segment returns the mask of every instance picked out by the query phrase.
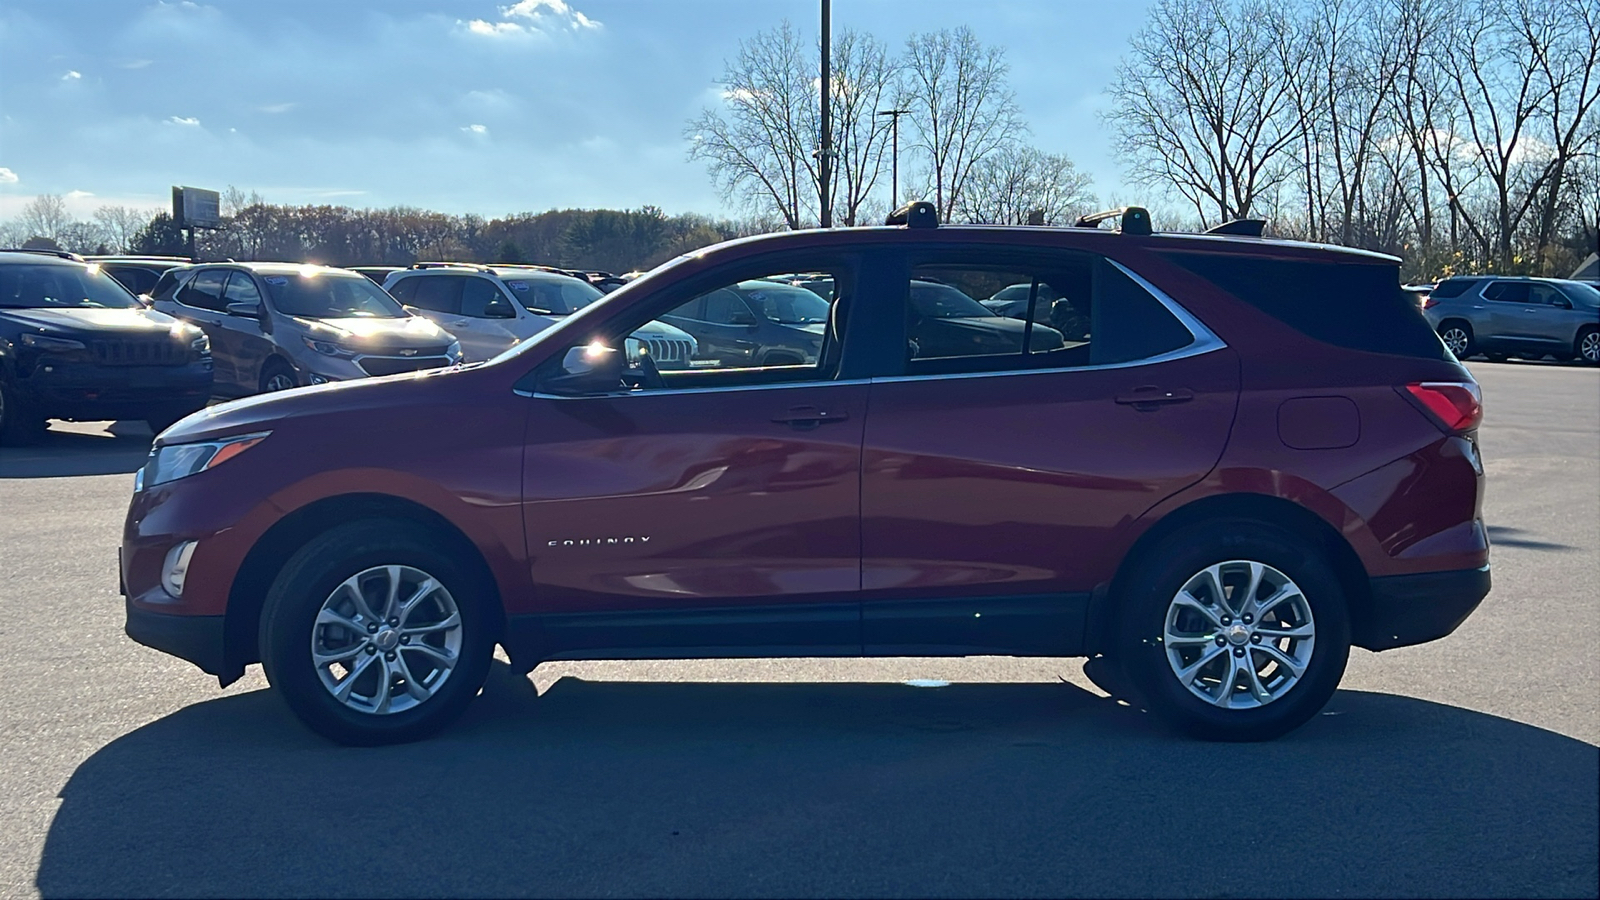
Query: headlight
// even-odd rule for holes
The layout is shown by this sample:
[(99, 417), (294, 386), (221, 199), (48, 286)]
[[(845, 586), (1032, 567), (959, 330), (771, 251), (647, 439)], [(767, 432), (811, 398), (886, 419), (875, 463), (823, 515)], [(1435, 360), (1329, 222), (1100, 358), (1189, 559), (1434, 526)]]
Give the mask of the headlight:
[(43, 350), (81, 350), (86, 348), (85, 344), (81, 341), (38, 334), (26, 333), (21, 336), (21, 342), (23, 346)]
[(316, 352), (327, 356), (350, 359), (357, 355), (356, 351), (334, 342), (325, 341), (314, 339), (308, 336), (303, 336), (302, 339), (306, 346)]
[(152, 452), (136, 483), (136, 491), (145, 487), (151, 487), (173, 481), (211, 469), (255, 446), (268, 436), (271, 432), (261, 432), (211, 441), (162, 446)]
[(211, 349), (208, 336), (204, 332), (200, 332), (190, 340), (189, 345), (191, 354), (197, 356), (205, 356), (210, 354)]
[(461, 363), (463, 356), (461, 346), (459, 341), (453, 341), (447, 348), (446, 353), (447, 357), (454, 363)]

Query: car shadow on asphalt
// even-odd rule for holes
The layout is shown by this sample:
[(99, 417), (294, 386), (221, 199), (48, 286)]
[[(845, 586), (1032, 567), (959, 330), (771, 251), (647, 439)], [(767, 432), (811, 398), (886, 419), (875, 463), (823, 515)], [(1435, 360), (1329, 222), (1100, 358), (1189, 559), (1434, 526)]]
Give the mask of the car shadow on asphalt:
[(1512, 527), (1489, 525), (1486, 530), (1493, 546), (1506, 546), (1537, 550), (1556, 551), (1574, 551), (1580, 548), (1565, 544), (1545, 541), (1526, 536), (1528, 532), (1524, 529)]
[(143, 465), (150, 451), (152, 436), (145, 424), (117, 422), (103, 431), (90, 432), (81, 427), (64, 428), (55, 424), (36, 443), (19, 447), (0, 447), (0, 479), (67, 477), (133, 473)]
[(1599, 751), (1592, 745), (1505, 719), (1406, 697), (1342, 690), (1319, 718), (1282, 740), (1264, 744), (1204, 744), (1170, 736), (1141, 712), (1067, 684), (960, 684), (928, 689), (896, 684), (599, 682), (562, 678), (541, 696), (498, 663), (489, 687), (459, 724), (429, 742), (377, 749), (337, 748), (310, 734), (265, 690), (195, 704), (113, 741), (81, 765), (67, 784), (44, 847), (36, 884), (43, 896), (597, 896), (996, 896), (1000, 895), (1385, 896), (1595, 895)]

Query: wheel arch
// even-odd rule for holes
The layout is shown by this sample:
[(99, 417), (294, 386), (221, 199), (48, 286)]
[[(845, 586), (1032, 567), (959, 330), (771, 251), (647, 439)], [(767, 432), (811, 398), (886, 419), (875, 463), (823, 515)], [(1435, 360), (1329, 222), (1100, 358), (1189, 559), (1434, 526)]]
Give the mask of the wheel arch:
[(1333, 526), (1315, 512), (1291, 500), (1266, 494), (1252, 493), (1230, 493), (1199, 498), (1164, 515), (1133, 542), (1110, 582), (1096, 589), (1089, 608), (1085, 637), (1089, 655), (1105, 652), (1114, 645), (1119, 599), (1132, 573), (1164, 538), (1183, 528), (1208, 521), (1228, 519), (1246, 519), (1281, 528), (1321, 550), (1336, 573), (1347, 600), (1353, 634), (1362, 634), (1372, 606), (1369, 575), (1354, 548)]
[(357, 493), (327, 497), (298, 508), (275, 523), (255, 542), (239, 567), (230, 586), (224, 625), (224, 659), (227, 670), (222, 676), (225, 685), (240, 676), (245, 666), (260, 661), (258, 634), (262, 608), (271, 583), (291, 555), (335, 526), (368, 518), (396, 519), (420, 524), (439, 536), (452, 554), (467, 562), (491, 598), (489, 617), (493, 638), (498, 641), (504, 632), (505, 612), (499, 584), (480, 548), (450, 520), (420, 503), (391, 495), (372, 493)]

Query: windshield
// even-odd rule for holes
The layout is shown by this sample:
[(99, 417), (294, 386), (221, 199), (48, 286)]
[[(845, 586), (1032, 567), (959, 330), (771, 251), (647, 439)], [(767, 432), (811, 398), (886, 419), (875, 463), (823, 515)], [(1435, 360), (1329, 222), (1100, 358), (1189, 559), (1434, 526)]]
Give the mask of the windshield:
[(914, 280), (911, 282), (910, 305), (917, 315), (933, 318), (989, 318), (996, 317), (995, 313), (954, 287), (933, 282)]
[(603, 292), (587, 282), (564, 276), (551, 276), (540, 278), (504, 278), (504, 282), (525, 308), (532, 310), (544, 310), (554, 314), (563, 315), (575, 312), (603, 296)]
[(317, 272), (310, 275), (264, 274), (261, 279), (266, 284), (275, 308), (284, 315), (316, 319), (361, 317), (374, 318), (403, 318), (409, 315), (398, 302), (367, 278), (358, 274)]
[(747, 299), (766, 317), (781, 324), (813, 324), (827, 321), (830, 308), (829, 303), (813, 292), (804, 288), (765, 280), (753, 280), (739, 283), (739, 288)]
[(94, 265), (87, 266), (54, 264), (8, 264), (0, 264), (0, 308), (141, 308), (139, 302), (121, 285)]

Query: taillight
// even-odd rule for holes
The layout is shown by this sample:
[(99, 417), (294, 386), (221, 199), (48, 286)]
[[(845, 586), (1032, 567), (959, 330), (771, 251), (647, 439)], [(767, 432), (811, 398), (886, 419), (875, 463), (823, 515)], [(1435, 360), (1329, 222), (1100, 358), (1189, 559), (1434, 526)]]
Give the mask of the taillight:
[(1473, 429), (1481, 423), (1483, 413), (1480, 389), (1474, 381), (1462, 382), (1433, 382), (1411, 383), (1405, 386), (1406, 393), (1441, 426), (1448, 432), (1459, 433)]
[(1421, 308), (1425, 310), (1433, 307), (1437, 305), (1438, 301), (1431, 297), (1431, 296), (1426, 296), (1422, 299)]

